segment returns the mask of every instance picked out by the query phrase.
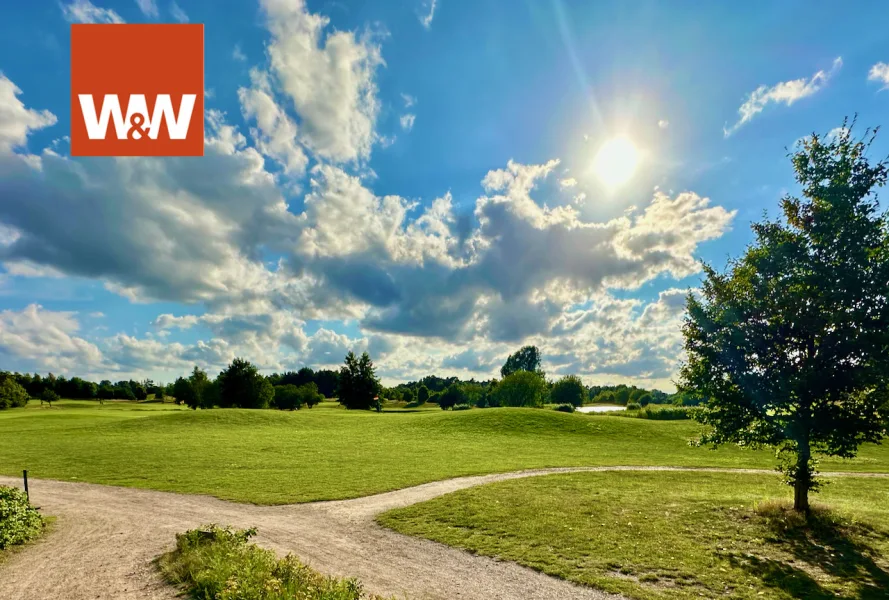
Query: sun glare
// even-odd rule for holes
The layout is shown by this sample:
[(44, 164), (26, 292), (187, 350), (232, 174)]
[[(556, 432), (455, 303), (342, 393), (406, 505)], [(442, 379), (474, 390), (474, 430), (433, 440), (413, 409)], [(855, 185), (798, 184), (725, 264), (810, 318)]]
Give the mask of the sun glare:
[(604, 143), (594, 159), (594, 170), (599, 179), (607, 186), (612, 188), (620, 186), (627, 182), (635, 172), (639, 161), (639, 155), (637, 150), (631, 142), (625, 138), (614, 138)]

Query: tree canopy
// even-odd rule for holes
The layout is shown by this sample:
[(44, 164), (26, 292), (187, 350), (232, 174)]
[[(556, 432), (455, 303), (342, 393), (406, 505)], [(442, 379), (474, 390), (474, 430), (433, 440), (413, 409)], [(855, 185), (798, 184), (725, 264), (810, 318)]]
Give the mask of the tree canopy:
[(379, 402), (375, 399), (379, 394), (381, 387), (376, 375), (373, 363), (368, 353), (364, 352), (359, 360), (351, 350), (344, 359), (344, 366), (340, 369), (339, 382), (339, 402), (349, 409), (361, 409), (366, 410), (372, 408), (380, 409)]
[(543, 378), (544, 374), (541, 369), (541, 359), (539, 349), (535, 346), (525, 346), (513, 354), (508, 357), (501, 369), (501, 376), (504, 378), (518, 371), (526, 371), (536, 373)]
[(705, 265), (705, 278), (699, 296), (688, 295), (688, 312), (683, 329), (688, 359), (681, 372), (680, 390), (708, 400), (697, 418), (713, 428), (699, 440), (705, 444), (734, 443), (750, 447), (769, 446), (778, 448), (787, 481), (795, 487), (795, 509), (808, 511), (808, 490), (815, 488), (815, 455), (820, 454), (851, 458), (863, 442), (876, 442), (886, 435), (889, 374), (889, 235), (886, 214), (880, 212), (874, 192), (887, 181), (886, 161), (871, 163), (865, 155), (875, 135), (869, 131), (861, 141), (853, 139), (847, 126), (837, 136), (810, 136), (791, 157), (802, 197), (785, 196), (781, 202), (784, 219), (754, 223), (755, 241), (741, 257), (730, 261), (725, 274)]

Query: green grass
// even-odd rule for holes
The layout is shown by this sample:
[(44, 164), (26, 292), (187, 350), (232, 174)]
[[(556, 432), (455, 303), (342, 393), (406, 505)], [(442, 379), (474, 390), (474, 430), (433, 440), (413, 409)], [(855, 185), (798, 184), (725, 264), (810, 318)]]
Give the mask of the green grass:
[[(211, 495), (237, 501), (273, 504), (356, 497), (457, 476), (555, 466), (606, 465), (668, 465), (772, 468), (775, 458), (769, 453), (727, 448), (716, 451), (689, 447), (686, 441), (696, 435), (700, 426), (690, 421), (651, 421), (640, 419), (617, 419), (536, 409), (500, 409), (374, 413), (343, 410), (331, 402), (294, 412), (223, 409), (195, 412), (169, 404), (62, 402), (50, 409), (34, 406), (0, 412), (0, 473), (17, 477), (27, 468), (31, 477), (81, 481)], [(825, 461), (823, 469), (889, 472), (889, 445), (865, 447), (856, 461)]]
[(177, 535), (177, 546), (175, 550), (160, 557), (156, 563), (169, 583), (181, 586), (194, 600), (383, 600), (378, 597), (365, 595), (359, 582), (353, 579), (340, 579), (322, 575), (304, 565), (291, 555), (279, 560), (272, 551), (262, 549), (247, 541), (256, 531), (224, 529), (213, 525)]
[(773, 477), (763, 475), (635, 472), (556, 475), (503, 482), (456, 492), (427, 502), (386, 513), (379, 518), (380, 523), (408, 535), (415, 535), (490, 556), (514, 561), (546, 573), (637, 599), (695, 599), (699, 598), (772, 599), (889, 598), (889, 479), (838, 478), (815, 498), (822, 504), (807, 524), (788, 509), (789, 491)]

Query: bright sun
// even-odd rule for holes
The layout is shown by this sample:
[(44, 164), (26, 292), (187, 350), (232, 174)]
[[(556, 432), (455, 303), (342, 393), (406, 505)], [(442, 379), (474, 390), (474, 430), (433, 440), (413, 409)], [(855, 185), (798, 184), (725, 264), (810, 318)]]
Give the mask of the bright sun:
[(639, 155), (634, 145), (625, 138), (613, 138), (604, 143), (594, 159), (594, 169), (596, 174), (605, 185), (612, 188), (617, 187), (627, 182), (636, 170), (639, 160)]

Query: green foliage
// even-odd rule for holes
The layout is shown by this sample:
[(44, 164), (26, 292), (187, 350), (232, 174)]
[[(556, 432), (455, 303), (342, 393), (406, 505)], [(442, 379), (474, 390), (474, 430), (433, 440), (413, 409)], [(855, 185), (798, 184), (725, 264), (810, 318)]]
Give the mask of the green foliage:
[(539, 407), (546, 403), (548, 396), (548, 389), (543, 377), (534, 372), (524, 370), (520, 370), (506, 377), (498, 383), (491, 395), (497, 406), (526, 407)]
[(38, 511), (29, 504), (26, 494), (22, 490), (12, 487), (0, 486), (0, 551), (15, 545), (24, 543), (38, 536), (43, 530), (44, 522)]
[(557, 406), (553, 409), (560, 412), (571, 413), (575, 413), (575, 406), (572, 404), (561, 404)]
[(320, 574), (304, 565), (291, 555), (279, 560), (273, 552), (249, 543), (249, 539), (256, 534), (255, 529), (237, 530), (212, 525), (176, 535), (176, 550), (162, 556), (159, 562), (160, 569), (169, 582), (182, 586), (196, 600), (373, 600), (363, 592), (361, 584), (355, 579), (338, 579)]
[(575, 407), (582, 406), (587, 394), (587, 391), (580, 378), (575, 375), (568, 375), (558, 380), (553, 386), (550, 392), (551, 402), (558, 404), (569, 404)]
[(630, 402), (626, 405), (626, 409), (629, 411), (637, 411), (641, 409), (641, 405), (638, 403), (634, 402)]
[(243, 408), (258, 409), (268, 408), (274, 397), (274, 390), (272, 384), (260, 374), (255, 366), (245, 359), (235, 358), (229, 366), (221, 372), (217, 380), (219, 388), (219, 405), (224, 408), (237, 407)]
[(426, 386), (421, 384), (417, 392), (417, 402), (419, 406), (425, 403), (429, 400), (430, 393), (428, 388)]
[(438, 402), (440, 407), (444, 410), (454, 407), (459, 404), (468, 404), (468, 397), (460, 384), (451, 384), (441, 395)]
[(652, 396), (648, 393), (644, 393), (638, 400), (638, 404), (643, 408), (651, 404), (652, 400)]
[(381, 386), (375, 374), (375, 369), (368, 353), (364, 352), (359, 360), (351, 351), (345, 356), (344, 365), (340, 370), (339, 383), (339, 402), (348, 409), (356, 409), (367, 410), (372, 408), (381, 409), (380, 403), (375, 399), (381, 391)]
[(51, 406), (53, 402), (60, 400), (60, 396), (56, 392), (49, 388), (45, 388), (40, 397), (41, 404), (45, 402)]
[(291, 384), (275, 386), (274, 404), (278, 409), (285, 410), (297, 410), (305, 406), (310, 408), (318, 404), (321, 400), (321, 396), (314, 381), (300, 386)]
[(838, 136), (810, 136), (791, 158), (803, 198), (787, 196), (780, 202), (785, 219), (754, 224), (755, 242), (721, 274), (707, 265), (700, 298), (689, 294), (687, 318), (683, 330), (688, 359), (681, 372), (681, 389), (709, 399), (698, 418), (710, 428), (700, 441), (704, 444), (734, 443), (748, 447), (768, 446), (778, 448), (787, 482), (794, 485), (796, 509), (808, 510), (808, 491), (815, 487), (815, 455), (853, 457), (862, 442), (877, 442), (886, 435), (886, 402), (889, 395), (889, 303), (886, 296), (889, 279), (889, 226), (886, 215), (880, 212), (873, 192), (887, 181), (887, 162), (870, 163), (865, 154), (874, 137), (866, 132), (866, 141), (855, 141), (845, 126)]
[(507, 360), (501, 369), (501, 376), (504, 378), (518, 371), (526, 371), (539, 374), (542, 379), (545, 375), (541, 369), (541, 359), (539, 349), (535, 346), (525, 346), (507, 358)]
[(182, 403), (195, 410), (198, 408), (211, 408), (219, 403), (218, 388), (214, 383), (210, 381), (206, 373), (196, 365), (188, 379), (178, 378), (174, 385), (174, 392), (178, 403)]
[(4, 377), (0, 382), (0, 409), (23, 407), (27, 404), (30, 398), (28, 393), (25, 388), (20, 385), (11, 377)]

